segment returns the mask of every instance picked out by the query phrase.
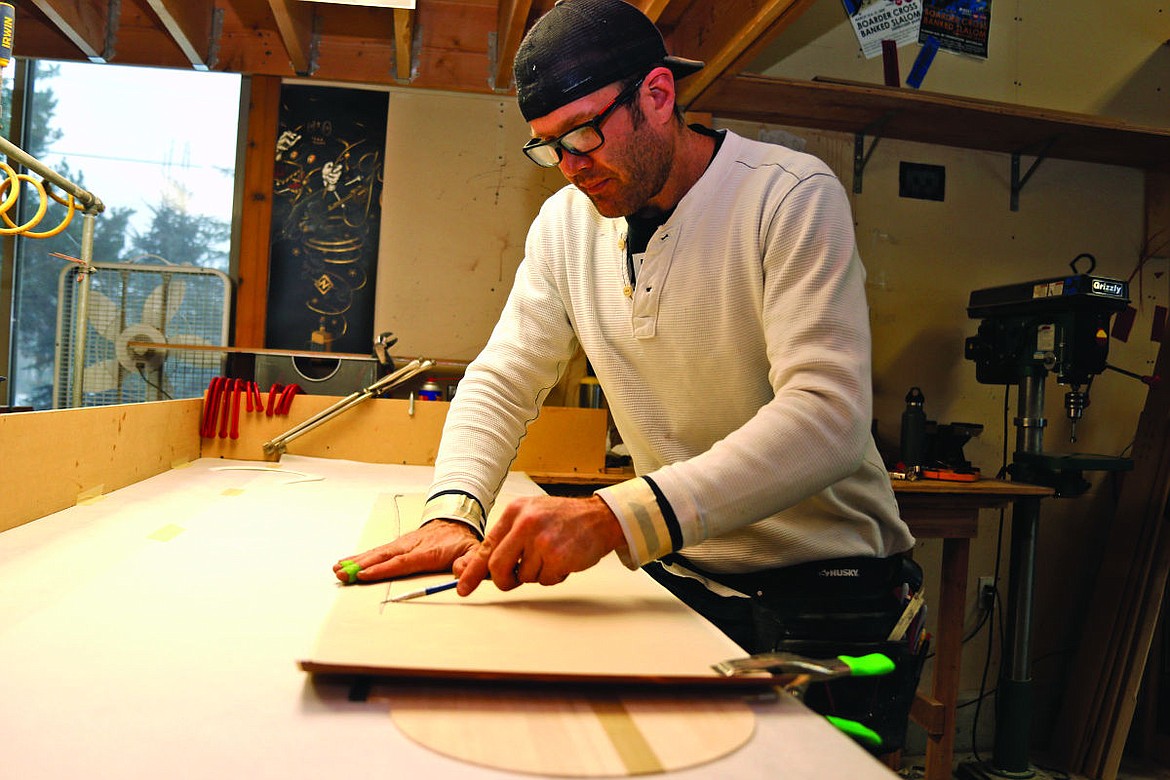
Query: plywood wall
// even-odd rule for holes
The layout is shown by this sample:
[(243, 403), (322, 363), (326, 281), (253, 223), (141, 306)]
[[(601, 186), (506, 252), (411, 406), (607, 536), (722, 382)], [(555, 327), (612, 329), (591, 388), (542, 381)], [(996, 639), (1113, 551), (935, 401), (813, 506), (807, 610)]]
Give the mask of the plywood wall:
[(392, 331), (401, 339), (396, 349), (402, 354), (468, 361), (482, 348), (502, 308), (523, 253), (528, 227), (543, 200), (565, 183), (558, 170), (542, 170), (527, 160), (519, 149), (530, 136), (513, 98), (402, 89), (391, 89), (375, 323), (377, 332)]

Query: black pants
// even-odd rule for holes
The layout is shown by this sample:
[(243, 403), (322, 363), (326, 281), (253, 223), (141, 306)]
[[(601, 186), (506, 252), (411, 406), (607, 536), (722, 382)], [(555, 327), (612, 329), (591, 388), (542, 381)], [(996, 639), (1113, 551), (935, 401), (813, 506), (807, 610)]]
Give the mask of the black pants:
[(908, 598), (922, 587), (922, 574), (919, 566), (907, 557), (833, 559), (749, 574), (717, 574), (703, 571), (679, 555), (667, 556), (662, 563), (674, 563), (751, 597), (720, 597), (695, 579), (672, 574), (656, 561), (644, 568), (648, 574), (739, 644), (749, 655), (782, 650), (817, 659), (882, 652), (895, 662), (895, 672), (883, 677), (841, 679), (810, 685), (803, 700), (815, 712), (856, 720), (880, 734), (883, 745), (869, 749), (877, 755), (901, 749), (912, 702), (927, 649), (921, 638), (923, 613), (912, 623), (905, 638), (893, 641), (888, 638), (904, 612)]

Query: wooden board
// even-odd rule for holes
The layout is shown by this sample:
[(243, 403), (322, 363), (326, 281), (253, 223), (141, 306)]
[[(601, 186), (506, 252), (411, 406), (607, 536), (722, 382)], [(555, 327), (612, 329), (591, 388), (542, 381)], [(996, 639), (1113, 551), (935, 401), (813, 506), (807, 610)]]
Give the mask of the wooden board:
[(74, 409), (0, 414), (0, 452), (5, 453), (0, 479), (0, 532), (137, 482), (199, 458), (198, 426), (201, 404), (198, 399)]
[[(288, 454), (356, 460), (366, 462), (433, 466), (449, 403), (438, 401), (410, 401), (399, 399), (368, 399), (287, 444)], [(545, 407), (531, 425), (512, 466), (513, 470), (528, 471), (601, 474), (604, 469), (607, 421), (607, 410), (566, 407)], [(240, 411), (239, 439), (213, 438), (203, 439), (202, 456), (258, 460), (265, 459), (262, 445), (341, 400), (334, 396), (300, 395), (295, 396), (288, 415), (268, 417), (263, 414)], [(267, 393), (261, 393), (267, 404)]]
[[(551, 588), (528, 584), (504, 593), (487, 582), (465, 599), (450, 591), (406, 602), (386, 603), (391, 596), (451, 579), (450, 573), (341, 588), (309, 657), (299, 663), (308, 672), (357, 674), (400, 679), (448, 679), (639, 685), (692, 685), (704, 687), (762, 686), (759, 680), (720, 677), (711, 667), (720, 661), (746, 655), (734, 642), (642, 572), (626, 570), (612, 553), (597, 565)], [(376, 514), (369, 519), (360, 547), (364, 549), (396, 536), (398, 518)], [(420, 493), (400, 499), (400, 518), (418, 518), (424, 498)], [(495, 508), (501, 511), (510, 498), (502, 496)]]

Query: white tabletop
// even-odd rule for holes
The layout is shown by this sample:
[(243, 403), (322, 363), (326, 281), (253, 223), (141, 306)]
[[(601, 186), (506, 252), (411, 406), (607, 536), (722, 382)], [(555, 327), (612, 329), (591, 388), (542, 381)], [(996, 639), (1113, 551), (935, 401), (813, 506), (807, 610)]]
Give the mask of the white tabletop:
[[(349, 701), (347, 683), (309, 677), (295, 666), (312, 642), (337, 593), (331, 562), (352, 552), (371, 511), (392, 511), (396, 494), (426, 491), (432, 469), (286, 456), (278, 467), (257, 471), (255, 463), (205, 459), (0, 534), (0, 777), (265, 778), (348, 776), (470, 779), (528, 777), (478, 767), (434, 754), (398, 733), (383, 701)], [(775, 701), (754, 703), (758, 731), (748, 746), (713, 764), (668, 774), (672, 778), (889, 778), (890, 772), (805, 707), (783, 696)], [(541, 489), (521, 475), (511, 475), (505, 492), (536, 495)]]

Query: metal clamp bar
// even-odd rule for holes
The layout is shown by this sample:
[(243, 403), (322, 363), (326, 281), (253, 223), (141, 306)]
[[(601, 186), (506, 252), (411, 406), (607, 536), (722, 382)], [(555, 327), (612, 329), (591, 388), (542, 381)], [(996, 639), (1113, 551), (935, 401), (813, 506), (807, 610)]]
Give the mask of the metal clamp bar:
[(104, 205), (97, 196), (64, 177), (6, 139), (0, 137), (0, 152), (7, 156), (9, 160), (14, 161), (37, 174), (57, 187), (73, 196), (75, 200), (81, 203), (87, 213), (101, 213), (104, 209)]
[(265, 454), (283, 453), (288, 442), (317, 427), (371, 397), (401, 384), (421, 372), (433, 366), (435, 361), (427, 359), (416, 359), (400, 369), (378, 380), (362, 390), (353, 393), (262, 445)]

